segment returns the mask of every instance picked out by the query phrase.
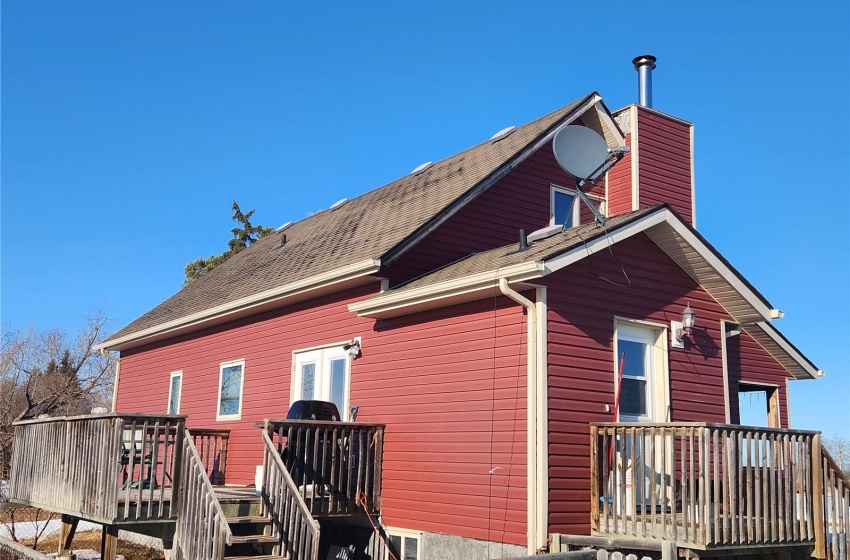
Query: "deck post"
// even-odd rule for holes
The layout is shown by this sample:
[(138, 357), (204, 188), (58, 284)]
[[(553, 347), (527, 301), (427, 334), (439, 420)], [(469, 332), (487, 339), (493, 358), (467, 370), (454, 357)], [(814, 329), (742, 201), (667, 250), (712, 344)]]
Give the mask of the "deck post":
[(184, 459), (183, 454), (183, 441), (186, 436), (185, 419), (182, 418), (178, 420), (174, 444), (174, 463), (173, 470), (171, 503), (169, 511), (169, 515), (171, 519), (176, 519), (179, 512), (182, 506), (182, 481), (183, 463)]
[(661, 546), (661, 560), (678, 560), (678, 549), (676, 543), (668, 540), (663, 540)]
[(812, 470), (812, 511), (815, 546), (813, 556), (817, 558), (824, 558), (826, 554), (825, 531), (824, 508), (823, 498), (824, 494), (822, 438), (820, 433), (816, 433), (812, 440), (811, 462)]
[(72, 542), (74, 538), (79, 518), (63, 514), (61, 517), (61, 523), (58, 556), (65, 556), (71, 549)]
[(116, 560), (118, 535), (118, 525), (103, 525), (102, 529), (101, 548), (101, 560)]

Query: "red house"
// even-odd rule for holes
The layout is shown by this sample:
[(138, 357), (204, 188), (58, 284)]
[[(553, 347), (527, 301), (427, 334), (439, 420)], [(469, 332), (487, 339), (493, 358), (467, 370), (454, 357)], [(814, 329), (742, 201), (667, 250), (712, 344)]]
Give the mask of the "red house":
[[(285, 227), (262, 239), (117, 332), (102, 347), (121, 354), (114, 412), (185, 415), (186, 428), (228, 430), (226, 484), (251, 485), (265, 458), (258, 422), (285, 418), (290, 404), (302, 398), (334, 401), (346, 422), (384, 426), (378, 499), (381, 523), (406, 558), (499, 557), (570, 544), (640, 543), (645, 550), (712, 550), (767, 546), (808, 553), (824, 543), (816, 522), (793, 508), (824, 508), (815, 496), (803, 506), (784, 492), (818, 494), (820, 435), (789, 430), (787, 380), (816, 378), (823, 374), (771, 324), (782, 314), (695, 230), (693, 124), (637, 103), (611, 113), (598, 94), (592, 93), (530, 123), (507, 130), (443, 161), (425, 164), (400, 179)], [(608, 219), (601, 226), (586, 206), (574, 204), (576, 179), (560, 168), (553, 154), (552, 137), (566, 125), (584, 126), (601, 135), (610, 148), (631, 147), (624, 160), (584, 190)], [(754, 391), (766, 393), (765, 429), (739, 427), (739, 394)], [(697, 315), (692, 329), (681, 325), (687, 307)], [(533, 232), (521, 248), (520, 229)]]

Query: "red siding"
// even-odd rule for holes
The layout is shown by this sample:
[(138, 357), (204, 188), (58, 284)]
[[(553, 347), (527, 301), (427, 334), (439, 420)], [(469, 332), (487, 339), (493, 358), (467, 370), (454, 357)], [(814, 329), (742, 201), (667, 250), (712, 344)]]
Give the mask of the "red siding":
[(782, 428), (789, 428), (786, 380), (789, 376), (788, 372), (746, 333), (742, 332), (739, 336), (728, 339), (727, 344), (730, 404), (730, 421), (735, 424), (740, 422), (738, 387), (738, 382), (773, 385), (778, 387), (780, 402), (780, 420)]
[(688, 302), (699, 317), (691, 344), (685, 349), (671, 349), (668, 356), (671, 393), (671, 421), (702, 421), (723, 422), (725, 418), (721, 347), (721, 320), (728, 318), (724, 310), (645, 235), (640, 234), (614, 246), (614, 252), (628, 275), (630, 286), (622, 287), (596, 277), (594, 273), (619, 283), (627, 283), (617, 261), (605, 252), (592, 255), (592, 261), (585, 259), (547, 278), (549, 334), (548, 340), (549, 464), (550, 483), (549, 504), (549, 532), (589, 534), (589, 421), (612, 421), (604, 406), (614, 404), (614, 359), (612, 346), (614, 317), (644, 320), (668, 327), (671, 320), (679, 320), (683, 309)]
[[(629, 151), (617, 165), (608, 172), (608, 215), (613, 216), (625, 213), (632, 210), (632, 155)], [(632, 146), (632, 137), (630, 133), (626, 135), (626, 146)]]
[[(392, 265), (389, 272), (392, 285), (413, 278), (470, 254), (513, 243), (519, 243), (519, 229), (523, 228), (530, 232), (549, 225), (550, 207), (550, 188), (552, 184), (570, 189), (574, 188), (576, 180), (563, 171), (555, 159), (550, 142), (532, 155), (484, 193), (450, 218), (437, 230), (424, 239)], [(604, 182), (600, 180), (592, 186), (583, 189), (590, 194), (604, 198)], [(582, 206), (581, 223), (592, 221), (593, 217), (589, 210)]]
[(688, 223), (692, 222), (692, 191), (690, 125), (638, 107), (638, 154), (639, 176), (639, 207), (642, 208), (668, 202)]
[[(383, 477), (383, 520), (390, 525), (435, 532), (450, 532), (469, 537), (523, 545), (526, 541), (526, 417), (525, 391), (526, 365), (525, 317), (521, 307), (499, 298), (382, 322), (358, 317), (347, 311), (346, 304), (376, 292), (374, 285), (323, 298), (124, 353), (117, 402), (119, 411), (165, 412), (170, 371), (184, 370), (181, 413), (189, 415), (188, 426), (232, 429), (228, 460), (228, 483), (253, 483), (254, 467), (263, 460), (259, 432), (252, 424), (267, 417), (285, 417), (289, 401), (292, 351), (345, 340), (357, 335), (364, 337), (363, 355), (352, 363), (351, 403), (360, 407), (358, 421), (387, 423)], [(215, 422), (219, 362), (245, 358), (244, 404), (241, 421)], [(488, 470), (500, 467), (492, 476)]]

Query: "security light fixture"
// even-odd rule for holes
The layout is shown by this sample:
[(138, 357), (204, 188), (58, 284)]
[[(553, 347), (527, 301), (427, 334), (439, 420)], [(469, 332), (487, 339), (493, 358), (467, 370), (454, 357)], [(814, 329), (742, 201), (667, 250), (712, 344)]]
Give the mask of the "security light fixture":
[(681, 328), (677, 329), (676, 334), (676, 340), (681, 343), (684, 337), (690, 336), (695, 323), (696, 314), (690, 307), (689, 302), (682, 313), (682, 319)]
[(343, 347), (344, 350), (346, 350), (351, 358), (355, 358), (359, 356), (361, 352), (362, 345), (362, 341), (361, 337), (354, 337), (350, 342), (346, 343)]

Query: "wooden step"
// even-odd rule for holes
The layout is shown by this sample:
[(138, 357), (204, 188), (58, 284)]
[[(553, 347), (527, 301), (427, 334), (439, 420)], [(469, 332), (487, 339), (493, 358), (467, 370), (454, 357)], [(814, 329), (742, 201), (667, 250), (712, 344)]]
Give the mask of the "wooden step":
[(235, 516), (233, 517), (226, 517), (226, 521), (230, 524), (266, 524), (270, 523), (270, 519), (266, 517), (262, 516)]
[(267, 535), (255, 535), (237, 536), (235, 535), (231, 537), (231, 545), (245, 544), (278, 543), (278, 537)]

